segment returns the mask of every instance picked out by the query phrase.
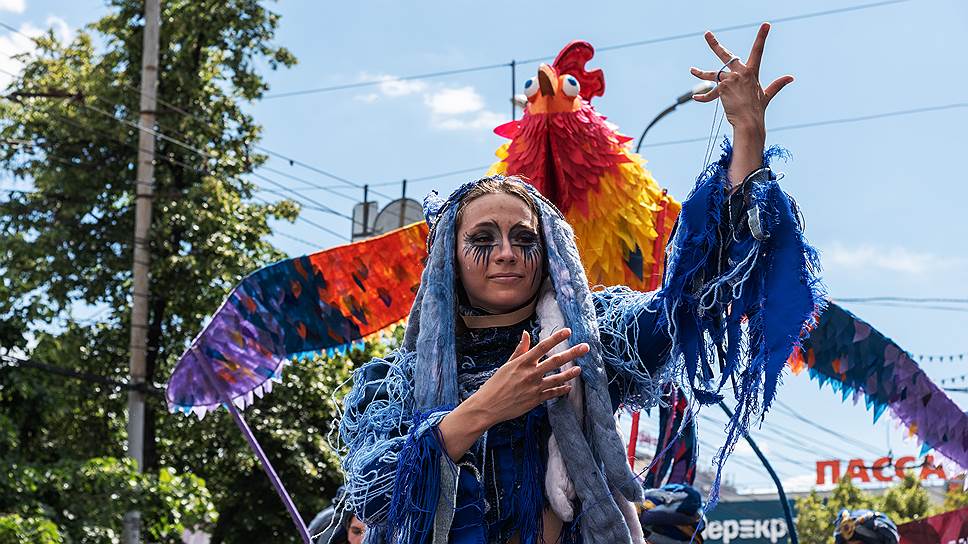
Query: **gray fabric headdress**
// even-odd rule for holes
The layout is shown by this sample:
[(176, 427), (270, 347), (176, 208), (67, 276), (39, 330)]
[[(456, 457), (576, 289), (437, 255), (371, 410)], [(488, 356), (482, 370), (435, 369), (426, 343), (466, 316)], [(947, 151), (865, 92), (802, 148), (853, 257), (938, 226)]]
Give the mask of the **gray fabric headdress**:
[[(582, 506), (581, 521), (585, 543), (629, 542), (631, 537), (623, 515), (611, 491), (617, 491), (628, 501), (641, 501), (642, 489), (626, 460), (624, 447), (616, 429), (602, 356), (602, 348), (592, 297), (571, 228), (556, 207), (528, 184), (523, 183), (537, 204), (546, 249), (550, 280), (566, 324), (572, 330), (571, 343), (588, 343), (591, 351), (577, 361), (582, 369), (585, 414), (576, 414), (564, 398), (548, 402), (549, 421)], [(432, 193), (424, 207), (431, 230), (428, 240), (429, 257), (411, 313), (403, 349), (416, 352), (414, 403), (417, 411), (428, 411), (441, 407), (454, 407), (458, 402), (456, 353), (455, 349), (456, 291), (455, 238), (457, 205), (467, 192), (483, 180), (462, 185), (444, 202)], [(499, 179), (519, 180), (494, 176)]]

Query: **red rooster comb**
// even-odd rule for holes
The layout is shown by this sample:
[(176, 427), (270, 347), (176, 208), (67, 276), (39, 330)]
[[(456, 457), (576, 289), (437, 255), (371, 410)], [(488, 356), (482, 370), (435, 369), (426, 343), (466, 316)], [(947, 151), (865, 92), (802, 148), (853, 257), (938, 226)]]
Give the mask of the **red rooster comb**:
[(590, 71), (585, 71), (585, 65), (594, 55), (594, 47), (586, 41), (576, 40), (566, 45), (558, 54), (552, 66), (558, 74), (569, 74), (578, 79), (580, 86), (580, 95), (584, 100), (589, 101), (596, 96), (603, 96), (605, 88), (604, 75), (602, 69), (597, 69)]

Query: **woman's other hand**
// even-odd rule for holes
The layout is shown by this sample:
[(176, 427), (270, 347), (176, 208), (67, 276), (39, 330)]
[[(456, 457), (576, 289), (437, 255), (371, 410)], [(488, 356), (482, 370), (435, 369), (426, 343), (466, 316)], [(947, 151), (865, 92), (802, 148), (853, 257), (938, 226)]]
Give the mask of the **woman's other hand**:
[(562, 352), (542, 360), (549, 351), (569, 337), (572, 332), (568, 329), (561, 329), (531, 348), (531, 336), (525, 332), (508, 362), (501, 366), (479, 389), (444, 418), (438, 426), (451, 459), (458, 460), (475, 441), (489, 428), (501, 422), (519, 417), (547, 400), (567, 394), (572, 388), (567, 382), (578, 376), (582, 370), (577, 365), (559, 373), (552, 373), (563, 365), (588, 353), (590, 347), (584, 343), (572, 347)]
[(588, 345), (583, 343), (543, 360), (542, 359), (549, 351), (569, 337), (572, 332), (568, 329), (561, 329), (531, 348), (530, 335), (525, 331), (509, 361), (500, 367), (467, 401), (477, 403), (485, 416), (485, 421), (489, 427), (501, 422), (519, 417), (545, 401), (568, 393), (571, 387), (567, 382), (579, 375), (581, 370), (577, 365), (559, 373), (551, 372), (587, 353), (589, 349)]

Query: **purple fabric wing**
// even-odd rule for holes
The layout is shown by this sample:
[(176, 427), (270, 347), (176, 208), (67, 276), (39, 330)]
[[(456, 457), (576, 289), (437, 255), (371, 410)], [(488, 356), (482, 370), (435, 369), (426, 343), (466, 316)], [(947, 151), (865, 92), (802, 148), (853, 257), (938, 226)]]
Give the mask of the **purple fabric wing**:
[(946, 457), (963, 468), (968, 469), (968, 416), (937, 386), (928, 377), (903, 349), (884, 335), (837, 304), (831, 302), (821, 315), (816, 327), (803, 343), (803, 352), (810, 375), (822, 384), (829, 383), (835, 391), (840, 391), (845, 399), (852, 394), (863, 393), (868, 408), (873, 410), (875, 422), (887, 407), (925, 445)]

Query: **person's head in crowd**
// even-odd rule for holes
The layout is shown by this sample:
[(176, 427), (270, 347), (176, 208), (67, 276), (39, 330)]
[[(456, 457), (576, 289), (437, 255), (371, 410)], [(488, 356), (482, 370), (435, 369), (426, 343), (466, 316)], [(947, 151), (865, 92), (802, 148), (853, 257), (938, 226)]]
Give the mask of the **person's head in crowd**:
[(836, 544), (899, 544), (899, 535), (895, 523), (883, 513), (869, 510), (858, 510), (850, 511), (843, 509), (836, 518), (834, 534)]
[(356, 516), (352, 515), (349, 519), (346, 532), (347, 532), (347, 544), (361, 544), (363, 540), (366, 530), (366, 525)]
[(639, 517), (647, 544), (675, 544), (684, 543), (703, 544), (702, 532), (704, 525), (702, 495), (693, 487), (683, 484), (668, 484), (660, 488), (645, 490), (645, 500), (639, 504)]

